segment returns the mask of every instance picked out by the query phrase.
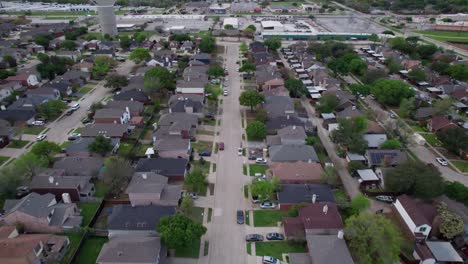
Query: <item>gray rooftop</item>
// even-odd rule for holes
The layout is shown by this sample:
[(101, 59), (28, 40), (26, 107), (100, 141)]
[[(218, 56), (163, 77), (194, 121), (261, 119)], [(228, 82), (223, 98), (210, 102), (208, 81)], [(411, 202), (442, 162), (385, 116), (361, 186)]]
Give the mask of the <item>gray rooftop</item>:
[(103, 108), (105, 109), (100, 109), (95, 112), (94, 118), (118, 118), (122, 117), (122, 116), (125, 111), (124, 109), (112, 108)]
[[(81, 137), (73, 141), (68, 145), (67, 144), (66, 151), (67, 155), (74, 155), (78, 154), (89, 153), (88, 146), (95, 141), (95, 138), (90, 137), (84, 138), (85, 137)], [(117, 146), (115, 145), (119, 144), (120, 140), (119, 138), (111, 138), (111, 142), (112, 146)]]
[(127, 236), (123, 237), (115, 237), (110, 239), (110, 241), (104, 244), (98, 257), (96, 262), (100, 264), (121, 263), (154, 263), (158, 257), (161, 250), (161, 243), (160, 238), (156, 237), (132, 236)]
[(128, 132), (128, 128), (127, 125), (121, 124), (96, 123), (98, 124), (94, 124), (84, 127), (81, 133), (82, 137), (96, 137), (100, 135), (104, 136), (113, 137), (122, 137)]
[(437, 262), (463, 262), (463, 260), (457, 252), (450, 243), (451, 242), (439, 241), (426, 241), (426, 244), (429, 249), (434, 256)]
[(90, 176), (60, 176), (56, 177), (50, 176), (34, 176), (30, 184), (30, 189), (39, 188), (44, 188), (57, 189), (55, 188), (66, 189), (77, 188), (84, 189), (88, 185), (91, 178)]
[(101, 157), (65, 157), (55, 162), (53, 168), (56, 169), (64, 169), (67, 176), (72, 176), (97, 176), (104, 164), (104, 159)]
[(155, 205), (141, 206), (121, 205), (117, 205), (113, 207), (112, 214), (108, 217), (107, 222), (107, 226), (109, 230), (146, 230), (151, 231), (155, 230), (161, 217), (173, 215), (176, 213), (176, 207), (172, 206), (163, 206)]
[(348, 248), (344, 239), (340, 239), (335, 235), (308, 235), (306, 236), (310, 257), (313, 263), (331, 263), (350, 264), (354, 263)]
[(285, 162), (304, 161), (308, 161), (319, 162), (317, 154), (312, 146), (304, 145), (277, 145), (269, 147), (270, 158), (272, 162)]

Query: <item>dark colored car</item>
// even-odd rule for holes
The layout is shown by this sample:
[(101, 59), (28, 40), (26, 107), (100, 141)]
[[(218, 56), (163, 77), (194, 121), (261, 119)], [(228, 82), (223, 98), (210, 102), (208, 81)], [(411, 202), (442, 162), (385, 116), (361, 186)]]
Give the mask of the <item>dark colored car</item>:
[(219, 150), (224, 150), (225, 148), (225, 146), (223, 142), (220, 142), (219, 145)]
[(267, 233), (266, 238), (268, 240), (284, 240), (284, 236), (282, 234), (278, 233)]
[(245, 238), (247, 242), (252, 242), (263, 241), (264, 239), (264, 237), (262, 235), (258, 234), (250, 234), (245, 236), (247, 237)]
[(69, 110), (64, 114), (68, 116), (69, 116), (73, 114), (75, 112), (73, 110)]
[(237, 210), (237, 223), (240, 224), (244, 224), (244, 211), (242, 210)]
[(202, 156), (209, 157), (211, 156), (211, 152), (209, 151), (204, 151), (197, 153), (200, 155), (198, 156), (204, 157)]

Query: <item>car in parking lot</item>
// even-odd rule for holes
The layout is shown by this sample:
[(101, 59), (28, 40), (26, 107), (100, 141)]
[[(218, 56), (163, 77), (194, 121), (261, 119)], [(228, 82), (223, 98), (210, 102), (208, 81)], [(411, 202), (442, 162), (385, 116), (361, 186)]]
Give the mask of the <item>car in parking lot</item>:
[(441, 158), (436, 158), (436, 160), (440, 165), (444, 166), (448, 166), (448, 163), (445, 159)]
[(272, 202), (266, 201), (264, 203), (263, 201), (260, 205), (260, 208), (265, 209), (274, 209), (276, 208), (276, 204)]
[(263, 256), (262, 261), (263, 264), (281, 264), (281, 261), (273, 257), (269, 256)]
[(237, 222), (237, 224), (244, 224), (244, 211), (242, 210), (237, 210), (236, 216)]
[(47, 136), (47, 134), (40, 134), (36, 137), (37, 141), (43, 141)]
[(284, 240), (284, 235), (279, 233), (275, 233), (275, 232), (273, 233), (267, 233), (266, 235), (266, 239), (269, 240)]
[(263, 158), (256, 158), (255, 162), (258, 164), (267, 164), (267, 160)]
[(202, 151), (198, 153), (200, 157), (206, 156), (204, 157), (210, 157), (211, 156), (211, 152), (209, 151)]
[(237, 151), (238, 155), (238, 156), (242, 156), (243, 154), (243, 149), (242, 148), (238, 148), (238, 153)]
[(45, 125), (45, 122), (41, 120), (36, 120), (31, 123), (31, 124), (35, 126), (41, 126)]
[(252, 242), (263, 241), (264, 239), (264, 237), (262, 235), (258, 234), (248, 234), (250, 235), (246, 235), (245, 240), (248, 242)]

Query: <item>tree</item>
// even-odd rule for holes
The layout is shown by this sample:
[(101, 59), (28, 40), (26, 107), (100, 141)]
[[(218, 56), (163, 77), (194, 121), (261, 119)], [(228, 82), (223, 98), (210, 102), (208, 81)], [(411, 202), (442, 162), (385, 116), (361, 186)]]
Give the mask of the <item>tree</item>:
[(460, 152), (460, 150), (464, 150), (464, 149), (468, 148), (468, 137), (466, 134), (464, 129), (459, 127), (455, 127), (457, 128), (449, 128), (441, 131), (436, 134), (438, 138), (442, 143), (445, 148), (453, 153), (458, 155)]
[(239, 69), (240, 72), (254, 72), (256, 70), (256, 66), (254, 64), (246, 63), (247, 64), (243, 64)]
[(467, 81), (468, 79), (468, 67), (462, 64), (456, 64), (458, 65), (453, 65), (449, 67), (448, 72), (451, 77), (458, 80), (463, 81)]
[(383, 70), (377, 69), (370, 69), (372, 70), (367, 70), (363, 76), (361, 77), (362, 81), (366, 84), (371, 84), (378, 80), (382, 79), (387, 78), (388, 74)]
[(405, 118), (409, 117), (413, 112), (415, 110), (414, 97), (410, 97), (412, 98), (403, 98), (400, 104), (399, 111), (399, 113), (400, 117)]
[(163, 242), (165, 246), (171, 249), (183, 249), (187, 247), (200, 239), (202, 235), (206, 233), (207, 229), (201, 224), (181, 214), (176, 214), (172, 216), (165, 216), (161, 218), (157, 227), (157, 231), (160, 235)]
[(338, 120), (338, 129), (332, 132), (332, 138), (341, 145), (347, 147), (350, 152), (362, 154), (367, 150), (368, 145), (366, 140), (364, 140), (363, 135), (367, 128), (367, 120), (363, 117), (357, 116), (350, 119), (343, 118)]
[(285, 87), (289, 92), (291, 96), (291, 97), (298, 98), (306, 94), (307, 92), (307, 91), (302, 82), (303, 81), (301, 81), (297, 79), (287, 79), (285, 82)]
[(103, 156), (112, 150), (113, 148), (112, 142), (110, 138), (107, 138), (101, 135), (98, 135), (92, 143), (88, 145), (88, 149), (90, 152), (97, 153)]
[(190, 41), (191, 39), (190, 35), (186, 34), (175, 34), (170, 37), (174, 38), (172, 39), (178, 42)]
[(270, 51), (274, 52), (281, 47), (281, 39), (278, 37), (274, 37), (269, 39), (268, 39), (263, 42), (263, 43)]
[(348, 66), (350, 72), (356, 75), (360, 76), (364, 75), (367, 69), (367, 64), (359, 58), (358, 58), (351, 60)]
[(208, 75), (215, 77), (220, 77), (225, 75), (225, 71), (224, 68), (218, 65), (213, 65), (208, 68)]
[(399, 105), (404, 98), (408, 98), (413, 97), (415, 92), (409, 86), (409, 85), (399, 80), (382, 79), (377, 81), (372, 85), (371, 89), (371, 93), (376, 97), (377, 101), (381, 103), (386, 105), (395, 106)]
[(105, 164), (105, 168), (103, 174), (104, 182), (109, 185), (109, 194), (112, 196), (118, 196), (121, 192), (125, 190), (126, 186), (134, 173), (134, 169), (131, 164), (127, 159), (117, 156), (113, 156), (106, 159)]
[(254, 36), (255, 30), (254, 30), (251, 28), (245, 28), (243, 31), (247, 36), (252, 37)]
[(243, 53), (248, 52), (248, 45), (244, 42), (242, 43), (241, 43), (240, 47), (240, 51)]
[(35, 37), (34, 41), (37, 45), (41, 45), (42, 46), (46, 49), (48, 48), (50, 42), (53, 38), (50, 34), (44, 35), (46, 34), (42, 34)]
[(416, 50), (419, 55), (422, 59), (430, 59), (433, 54), (438, 50), (437, 46), (433, 45), (434, 44), (430, 44), (428, 45), (419, 45)]
[(354, 215), (358, 215), (363, 212), (369, 208), (370, 208), (371, 204), (369, 199), (362, 194), (360, 193), (352, 199), (350, 204), (351, 210), (352, 211)]
[(75, 50), (76, 48), (76, 43), (74, 41), (70, 40), (64, 40), (64, 41), (60, 43), (60, 46), (65, 49), (68, 50)]
[(48, 120), (51, 120), (59, 116), (66, 107), (65, 103), (63, 101), (59, 100), (50, 100), (39, 105), (39, 115)]
[(9, 55), (4, 55), (3, 57), (3, 61), (8, 64), (9, 67), (15, 67), (17, 66), (17, 62), (15, 58), (13, 56)]
[(211, 53), (215, 51), (216, 46), (216, 42), (215, 38), (209, 35), (204, 35), (201, 40), (200, 43), (199, 47), (200, 51), (207, 53)]
[(229, 30), (234, 29), (234, 26), (230, 24), (226, 24), (225, 26), (224, 24), (224, 29)]
[(368, 85), (353, 84), (349, 86), (349, 88), (354, 95), (361, 95), (366, 96), (370, 94), (370, 86)]
[(134, 61), (135, 63), (139, 63), (147, 59), (151, 59), (151, 56), (149, 52), (146, 48), (137, 48), (131, 52), (129, 56), (129, 59)]
[(161, 83), (162, 89), (170, 90), (174, 90), (175, 88), (175, 81), (174, 76), (168, 69), (161, 67), (154, 67), (146, 72), (144, 76), (144, 80), (147, 81), (153, 81), (155, 82), (157, 80)]
[(393, 35), (395, 35), (393, 31), (387, 30), (386, 30), (382, 32), (382, 34), (391, 35), (395, 36)]
[(423, 199), (430, 199), (440, 195), (443, 191), (441, 187), (443, 184), (443, 180), (438, 170), (418, 161), (410, 161), (397, 166), (393, 169), (387, 172), (384, 176), (385, 186), (386, 190), (393, 192), (410, 194)]
[(106, 82), (103, 87), (115, 89), (119, 89), (128, 85), (129, 81), (128, 80), (125, 76), (117, 74), (109, 74), (107, 78), (106, 77)]
[(256, 29), (255, 25), (251, 24), (252, 25), (247, 26), (247, 29), (253, 30), (254, 33), (256, 31)]
[(396, 139), (388, 139), (379, 147), (382, 149), (401, 149), (401, 143)]
[(334, 111), (338, 106), (339, 105), (339, 101), (338, 97), (334, 94), (329, 93), (322, 96), (319, 100), (319, 105), (315, 108), (322, 113), (330, 113)]
[(50, 165), (53, 161), (55, 153), (56, 154), (60, 152), (61, 151), (61, 147), (57, 144), (53, 142), (46, 141), (42, 141), (37, 143), (32, 147), (31, 152), (37, 156), (46, 158)]
[(255, 90), (248, 90), (243, 92), (242, 92), (239, 98), (239, 101), (241, 105), (245, 106), (249, 106), (251, 109), (252, 112), (254, 108), (255, 107), (260, 104), (265, 100), (264, 96)]
[(265, 124), (262, 124), (264, 123), (257, 121), (255, 121), (246, 126), (248, 127), (246, 129), (247, 136), (249, 140), (261, 140), (265, 139), (267, 133)]
[(183, 197), (180, 206), (180, 212), (186, 216), (189, 217), (192, 215), (194, 207), (194, 203), (192, 198), (189, 196), (187, 195)]
[(334, 166), (326, 166), (324, 169), (323, 173), (321, 175), (321, 180), (322, 182), (333, 186), (338, 184), (338, 177), (337, 172)]
[(391, 221), (381, 215), (366, 213), (360, 213), (362, 214), (352, 216), (345, 221), (345, 235), (349, 243), (348, 244), (350, 251), (354, 253), (358, 258), (360, 263), (364, 264), (379, 263), (395, 263), (399, 261), (400, 248), (403, 242), (403, 238)]
[(204, 191), (207, 184), (206, 175), (201, 169), (196, 168), (186, 176), (186, 178), (184, 182), (184, 186), (188, 189), (186, 190), (197, 193), (202, 193), (202, 191)]
[(308, 204), (304, 202), (301, 202), (301, 203), (293, 205), (288, 212), (288, 216), (293, 217), (297, 217), (299, 214), (299, 210), (302, 208), (307, 206)]
[(136, 32), (133, 37), (136, 41), (140, 43), (146, 40), (147, 38), (147, 37), (146, 33), (140, 32)]
[(379, 42), (380, 40), (377, 34), (371, 34), (370, 38), (369, 36), (369, 41), (375, 42)]
[(128, 50), (131, 44), (131, 41), (129, 37), (125, 35), (120, 37), (120, 47), (124, 50)]
[(108, 72), (110, 68), (116, 65), (116, 62), (111, 58), (107, 56), (96, 56), (94, 60), (94, 64), (92, 68), (92, 76), (95, 78), (99, 78), (103, 76)]
[(440, 203), (437, 207), (438, 216), (442, 218), (442, 222), (439, 227), (440, 232), (446, 239), (451, 240), (456, 236), (462, 233), (464, 229), (464, 224), (463, 220), (459, 215), (455, 213), (450, 211), (445, 203)]
[(422, 69), (418, 68), (414, 68), (416, 69), (412, 69), (408, 74), (408, 78), (413, 81), (416, 82), (421, 82), (426, 80), (427, 78), (426, 74), (425, 73)]
[(448, 196), (450, 198), (462, 203), (466, 205), (468, 205), (468, 187), (465, 187), (462, 183), (455, 181), (451, 182), (446, 182), (444, 188), (444, 194)]
[(149, 76), (151, 77), (145, 78), (143, 86), (144, 86), (144, 92), (154, 97), (156, 97), (157, 94), (163, 91), (163, 87), (164, 87), (159, 78), (153, 76)]
[(439, 115), (444, 115), (449, 113), (452, 107), (453, 103), (453, 99), (449, 98), (445, 98), (443, 99), (437, 100), (434, 104), (435, 109), (436, 109), (435, 113)]
[(357, 170), (366, 169), (366, 167), (363, 163), (359, 161), (353, 161), (355, 160), (348, 162), (348, 170), (351, 174), (355, 174)]
[(252, 196), (256, 197), (260, 200), (267, 200), (271, 198), (276, 190), (278, 190), (279, 185), (279, 181), (276, 177), (269, 181), (259, 181), (257, 180), (252, 183), (251, 188)]
[(399, 71), (403, 69), (403, 67), (397, 62), (392, 58), (390, 58), (385, 61), (390, 74), (394, 74), (399, 72)]

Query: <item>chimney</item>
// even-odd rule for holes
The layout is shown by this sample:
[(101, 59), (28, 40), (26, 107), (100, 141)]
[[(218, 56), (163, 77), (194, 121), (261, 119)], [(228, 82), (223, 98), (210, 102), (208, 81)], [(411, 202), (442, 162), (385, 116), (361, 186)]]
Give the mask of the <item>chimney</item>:
[(342, 230), (340, 230), (337, 235), (338, 239), (343, 239), (344, 235), (344, 231)]
[(312, 197), (312, 203), (315, 204), (316, 202), (317, 195), (315, 194), (313, 194)]
[(296, 125), (293, 125), (292, 129), (295, 130), (296, 129)]
[(146, 180), (147, 179), (147, 175), (148, 174), (144, 173), (140, 176), (142, 176), (142, 179)]
[(352, 108), (352, 110), (356, 110), (356, 106), (353, 105)]
[(324, 205), (323, 208), (323, 213), (326, 215), (328, 211), (328, 205)]
[(48, 179), (50, 184), (53, 184), (54, 182), (54, 177), (53, 176), (49, 176), (49, 178)]
[(289, 114), (288, 116), (287, 114), (287, 120), (291, 119), (290, 118)]

